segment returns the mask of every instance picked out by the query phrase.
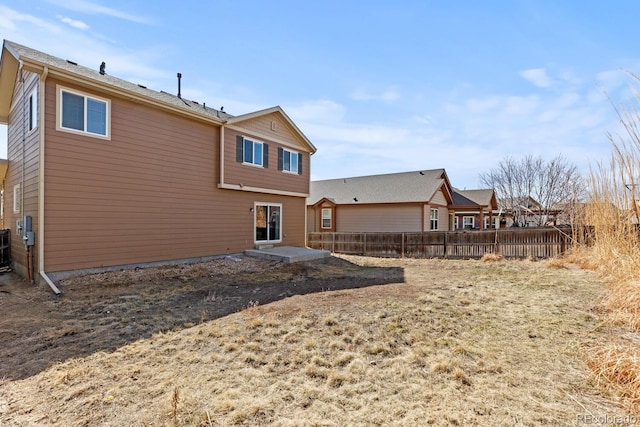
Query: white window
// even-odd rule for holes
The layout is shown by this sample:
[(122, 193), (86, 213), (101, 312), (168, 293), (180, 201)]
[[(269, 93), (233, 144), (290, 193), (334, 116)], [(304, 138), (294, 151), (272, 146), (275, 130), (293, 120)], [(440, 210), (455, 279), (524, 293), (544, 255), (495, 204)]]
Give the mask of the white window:
[(37, 91), (38, 90), (34, 89), (29, 96), (28, 102), (29, 106), (28, 121), (28, 130), (30, 131), (36, 128), (38, 124), (38, 108)]
[(254, 219), (255, 225), (255, 242), (281, 242), (282, 215), (281, 217), (282, 206), (279, 204), (266, 204), (256, 203), (254, 211), (255, 215)]
[(21, 185), (19, 184), (15, 184), (13, 188), (13, 212), (16, 213), (20, 213), (21, 211), (21, 197), (22, 199)]
[(298, 165), (299, 153), (283, 149), (283, 170), (289, 172), (298, 173)]
[(110, 126), (109, 119), (109, 101), (66, 89), (59, 88), (59, 117), (58, 128), (62, 130), (85, 133), (96, 136), (109, 137), (109, 130)]
[(493, 228), (495, 229), (499, 228), (499, 226), (498, 217), (492, 217), (492, 226), (487, 215), (484, 219), (485, 229)]
[(323, 208), (321, 212), (322, 218), (322, 223), (321, 228), (326, 229), (331, 229), (332, 227), (332, 209), (330, 208)]
[(256, 165), (257, 166), (264, 166), (263, 162), (264, 152), (264, 144), (261, 142), (255, 141), (245, 138), (244, 137), (243, 148), (243, 163)]
[(438, 230), (438, 209), (431, 209), (430, 212), (430, 229), (433, 230)]
[(472, 216), (464, 216), (463, 219), (463, 228), (466, 229), (470, 229), (474, 228), (474, 217)]

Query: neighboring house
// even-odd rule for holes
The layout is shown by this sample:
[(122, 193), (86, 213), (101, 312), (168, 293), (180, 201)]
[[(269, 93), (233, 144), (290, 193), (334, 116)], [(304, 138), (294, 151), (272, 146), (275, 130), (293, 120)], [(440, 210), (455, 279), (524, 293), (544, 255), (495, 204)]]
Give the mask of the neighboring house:
[(495, 192), (491, 189), (463, 190), (453, 189), (453, 206), (455, 218), (454, 223), (456, 229), (491, 229), (500, 228), (502, 219), (498, 208), (498, 204), (495, 196)]
[(548, 220), (547, 215), (542, 215), (543, 208), (542, 205), (530, 196), (517, 197), (498, 199), (498, 205), (500, 210), (503, 214), (505, 221), (504, 225), (507, 227), (534, 227), (543, 224)]
[(8, 125), (8, 169), (4, 176), (4, 224), (12, 233), (12, 257), (15, 270), (28, 277), (48, 279), (48, 273), (91, 271), (117, 266), (202, 258), (239, 252), (262, 245), (305, 246), (305, 201), (309, 194), (309, 157), (317, 150), (279, 106), (234, 117), (224, 112), (181, 97), (178, 79), (178, 97), (110, 76), (98, 63), (94, 70), (5, 40), (0, 61), (0, 123)]
[(429, 170), (325, 180), (311, 182), (311, 193), (307, 201), (307, 231), (312, 232), (414, 232), (455, 230), (455, 213), (469, 212), (469, 216), (488, 211), (467, 198), (458, 210), (455, 205), (455, 194), (444, 169)]

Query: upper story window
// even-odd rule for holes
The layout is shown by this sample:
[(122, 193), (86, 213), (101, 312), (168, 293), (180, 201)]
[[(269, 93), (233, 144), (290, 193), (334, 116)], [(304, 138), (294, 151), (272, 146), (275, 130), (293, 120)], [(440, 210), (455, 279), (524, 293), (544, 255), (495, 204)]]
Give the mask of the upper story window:
[(263, 143), (246, 139), (244, 139), (244, 148), (243, 163), (249, 163), (261, 166), (263, 165)]
[(28, 123), (28, 130), (30, 131), (36, 128), (38, 124), (38, 106), (37, 91), (35, 88), (29, 95), (28, 104), (29, 104)]
[(73, 91), (67, 89), (59, 88), (59, 129), (75, 132), (79, 132), (102, 137), (109, 137), (109, 108), (110, 104), (108, 100), (103, 99)]
[(299, 153), (282, 148), (278, 148), (278, 169), (284, 171), (293, 173), (302, 174), (302, 157), (300, 153)]
[(430, 212), (430, 229), (433, 230), (438, 230), (438, 216), (439, 212), (438, 209), (431, 209)]
[(237, 137), (236, 158), (237, 161), (245, 164), (249, 164), (266, 168), (268, 168), (268, 144), (239, 136)]

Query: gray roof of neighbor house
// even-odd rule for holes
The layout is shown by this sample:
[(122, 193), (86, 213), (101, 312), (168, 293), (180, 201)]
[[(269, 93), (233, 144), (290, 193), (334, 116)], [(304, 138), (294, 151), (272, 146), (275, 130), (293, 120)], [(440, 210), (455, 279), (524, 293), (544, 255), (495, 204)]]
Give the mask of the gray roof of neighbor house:
[(450, 192), (450, 185), (444, 169), (429, 170), (356, 177), (314, 181), (310, 182), (310, 196), (307, 200), (307, 205), (312, 205), (324, 198), (328, 199), (337, 204), (390, 203), (428, 202), (446, 182), (447, 192)]
[(461, 190), (453, 188), (453, 206), (472, 206), (476, 205), (485, 206), (491, 206), (497, 209), (497, 203), (495, 199), (495, 194), (494, 190), (490, 189)]

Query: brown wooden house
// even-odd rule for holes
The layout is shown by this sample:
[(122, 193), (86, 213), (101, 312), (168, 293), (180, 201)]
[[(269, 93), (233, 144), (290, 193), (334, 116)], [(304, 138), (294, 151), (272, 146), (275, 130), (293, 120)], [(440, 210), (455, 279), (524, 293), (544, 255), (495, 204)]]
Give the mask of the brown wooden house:
[(305, 201), (309, 193), (309, 164), (315, 147), (279, 106), (237, 116), (164, 92), (159, 92), (109, 75), (103, 67), (88, 68), (5, 40), (0, 61), (0, 123), (8, 125), (8, 170), (3, 177), (5, 198), (4, 224), (11, 232), (13, 266), (19, 273), (37, 280), (77, 272), (179, 260), (192, 260), (244, 251), (260, 245), (305, 246)]

